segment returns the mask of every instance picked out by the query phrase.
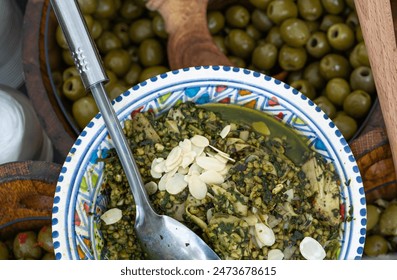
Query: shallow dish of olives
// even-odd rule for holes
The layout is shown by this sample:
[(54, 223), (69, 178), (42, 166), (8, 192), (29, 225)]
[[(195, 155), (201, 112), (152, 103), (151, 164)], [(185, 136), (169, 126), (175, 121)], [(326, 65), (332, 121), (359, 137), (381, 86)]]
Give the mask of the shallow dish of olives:
[[(242, 68), (223, 66), (195, 67), (166, 72), (141, 82), (114, 99), (112, 103), (130, 144), (148, 192), (156, 210), (179, 218), (202, 236), (223, 259), (360, 259), (363, 253), (366, 231), (366, 202), (360, 173), (347, 141), (329, 117), (311, 100), (292, 87), (267, 75)], [(145, 259), (134, 236), (133, 222), (134, 205), (120, 165), (100, 113), (91, 120), (75, 142), (66, 159), (59, 177), (53, 208), (52, 226), (56, 259)], [(314, 249), (307, 251), (306, 243)]]

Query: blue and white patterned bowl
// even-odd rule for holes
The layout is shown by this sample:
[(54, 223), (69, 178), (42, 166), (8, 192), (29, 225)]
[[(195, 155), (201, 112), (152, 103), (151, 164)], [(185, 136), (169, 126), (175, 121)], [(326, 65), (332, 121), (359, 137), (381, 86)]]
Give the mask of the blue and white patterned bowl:
[[(130, 117), (132, 110), (144, 111), (151, 110), (157, 114), (162, 114), (178, 103), (190, 101), (201, 104), (219, 102), (236, 104), (252, 108), (269, 114), (289, 125), (303, 136), (309, 147), (321, 154), (328, 160), (333, 162), (341, 178), (341, 208), (352, 217), (343, 223), (340, 237), (341, 247), (339, 259), (360, 259), (363, 252), (366, 230), (366, 203), (363, 184), (357, 164), (347, 142), (329, 117), (324, 114), (319, 107), (301, 93), (280, 81), (254, 71), (232, 67), (211, 66), (181, 69), (156, 76), (133, 87), (112, 101), (118, 117), (121, 122)], [(97, 158), (103, 157), (112, 146), (102, 117), (99, 113), (85, 128), (69, 152), (60, 174), (54, 199), (52, 223), (53, 229), (53, 237), (56, 259), (100, 259), (100, 254), (103, 244), (97, 226), (99, 216), (106, 208), (107, 199), (99, 194), (103, 176), (103, 163), (97, 163)]]

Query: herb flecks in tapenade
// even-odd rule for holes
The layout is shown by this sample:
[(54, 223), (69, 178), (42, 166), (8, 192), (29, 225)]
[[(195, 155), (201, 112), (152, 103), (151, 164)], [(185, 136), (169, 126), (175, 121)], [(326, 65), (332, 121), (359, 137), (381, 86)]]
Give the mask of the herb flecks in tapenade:
[[(287, 138), (273, 136), (271, 132), (264, 134), (259, 133), (247, 124), (223, 120), (219, 114), (190, 103), (184, 103), (170, 109), (166, 114), (156, 119), (152, 112), (138, 113), (124, 123), (124, 130), (145, 183), (151, 189), (150, 198), (155, 209), (159, 214), (166, 214), (181, 221), (197, 233), (224, 259), (267, 259), (277, 253), (276, 258), (293, 259), (304, 259), (299, 249), (300, 242), (306, 237), (314, 238), (326, 251), (326, 259), (336, 258), (340, 247), (338, 238), (340, 230), (339, 197), (339, 179), (332, 165), (313, 155), (301, 166), (294, 164), (284, 153), (289, 147)], [(186, 141), (198, 136), (208, 139), (208, 143), (202, 150), (203, 155), (211, 157), (226, 155), (227, 172), (222, 174), (223, 181), (206, 183), (206, 193), (202, 199), (195, 198), (188, 187), (169, 191), (161, 186), (160, 181), (165, 173), (155, 174), (152, 164), (157, 160), (156, 164), (165, 161), (175, 147), (189, 145)], [(105, 243), (105, 257), (111, 259), (145, 259), (143, 251), (139, 246), (133, 228), (135, 209), (126, 178), (114, 150), (111, 150), (105, 160), (103, 192), (109, 197), (109, 208), (116, 207), (122, 211), (123, 219), (111, 225), (99, 224)], [(176, 173), (185, 174), (187, 180), (192, 165), (187, 165), (185, 170), (170, 160), (170, 167), (174, 167)], [(196, 165), (191, 172), (199, 176), (203, 173)]]

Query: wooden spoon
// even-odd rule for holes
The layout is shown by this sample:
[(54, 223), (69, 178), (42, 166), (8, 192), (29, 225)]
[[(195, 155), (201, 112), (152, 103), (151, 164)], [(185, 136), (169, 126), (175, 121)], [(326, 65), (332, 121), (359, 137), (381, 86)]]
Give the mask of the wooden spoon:
[(397, 53), (396, 36), (394, 30), (391, 2), (390, 0), (355, 0), (356, 10), (358, 15), (372, 70), (375, 81), (380, 106), (382, 110), (391, 150), (394, 166), (397, 166), (397, 97), (395, 93), (397, 86)]

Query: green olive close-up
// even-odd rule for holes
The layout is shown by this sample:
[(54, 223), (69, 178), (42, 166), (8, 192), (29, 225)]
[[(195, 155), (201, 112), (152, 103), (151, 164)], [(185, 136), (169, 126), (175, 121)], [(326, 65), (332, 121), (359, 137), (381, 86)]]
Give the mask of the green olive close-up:
[(142, 18), (135, 20), (130, 26), (129, 33), (131, 41), (138, 44), (140, 43), (144, 40), (149, 38), (153, 38), (155, 35), (152, 25), (152, 20), (147, 18)]
[(338, 112), (332, 120), (337, 127), (340, 131), (346, 140), (350, 140), (356, 133), (358, 129), (358, 125), (356, 120), (348, 115), (342, 111), (338, 111), (343, 113), (338, 114)]
[(105, 54), (112, 50), (122, 48), (123, 43), (122, 42), (120, 38), (114, 33), (109, 31), (104, 31), (98, 39), (96, 44), (98, 48), (101, 53)]
[(366, 66), (360, 66), (355, 69), (352, 72), (350, 76), (350, 83), (352, 90), (357, 90), (359, 89), (364, 91), (371, 95), (374, 95), (376, 91), (376, 88), (374, 79), (371, 68)]
[(307, 53), (303, 47), (296, 48), (285, 45), (283, 46), (282, 46), (279, 52), (279, 63), (282, 69), (288, 71), (294, 71), (302, 69), (305, 65), (307, 60)]
[(130, 20), (135, 19), (139, 17), (143, 14), (144, 10), (144, 8), (136, 3), (132, 0), (124, 0), (121, 7), (120, 11), (120, 15), (124, 18)]
[(348, 81), (342, 78), (333, 78), (327, 82), (326, 87), (325, 89), (327, 98), (335, 105), (338, 106), (343, 106), (343, 103), (346, 98), (350, 93), (351, 91), (350, 86)]
[(154, 66), (162, 64), (165, 59), (165, 55), (163, 47), (161, 43), (156, 39), (148, 38), (150, 39), (145, 39), (140, 45), (138, 49), (138, 53), (140, 61), (144, 67), (147, 67)]
[(260, 69), (265, 70), (269, 70), (273, 68), (276, 64), (278, 57), (278, 51), (276, 46), (272, 44), (268, 43), (267, 43), (260, 45), (255, 48), (252, 54), (252, 63), (257, 67)]
[(354, 69), (360, 66), (365, 66), (370, 67), (370, 65), (367, 50), (364, 42), (359, 42), (354, 48), (350, 54), (349, 57), (350, 62)]
[(322, 90), (326, 84), (326, 82), (324, 78), (320, 73), (320, 63), (319, 61), (315, 61), (313, 62), (312, 62), (306, 66), (303, 72), (303, 79), (304, 79), (310, 82), (316, 90)]
[(383, 236), (379, 235), (372, 235), (368, 237), (367, 236), (364, 248), (364, 253), (368, 256), (377, 256), (388, 253), (388, 246), (387, 242)]
[(249, 1), (253, 6), (257, 8), (265, 11), (269, 3), (273, 1), (274, 0), (249, 0)]
[(214, 34), (212, 35), (219, 33), (224, 28), (225, 24), (225, 16), (219, 11), (211, 11), (207, 13), (207, 22), (208, 28), (211, 34)]
[(365, 117), (369, 111), (371, 107), (372, 103), (371, 98), (369, 94), (362, 90), (356, 90), (352, 92), (345, 98), (345, 99), (343, 103), (343, 110), (349, 115), (354, 118), (359, 119)]
[(73, 103), (72, 109), (72, 113), (74, 118), (81, 129), (83, 129), (99, 111), (99, 110), (93, 97), (88, 95), (79, 99)]
[(397, 236), (397, 203), (390, 203), (386, 208), (381, 215), (379, 222), (379, 224), (380, 232), (384, 235), (390, 235)]
[(372, 204), (368, 204), (370, 205), (367, 205), (367, 231), (369, 231), (375, 228), (376, 225), (378, 224), (381, 211), (378, 207)]
[(225, 10), (225, 19), (229, 26), (236, 28), (243, 28), (247, 26), (250, 20), (251, 15), (249, 11), (244, 6), (240, 5), (233, 5)]
[(252, 13), (251, 20), (254, 27), (256, 27), (256, 29), (262, 32), (268, 32), (274, 25), (274, 24), (270, 19), (265, 11), (259, 9), (255, 9)]
[(50, 226), (43, 226), (39, 231), (37, 235), (37, 241), (41, 248), (42, 247), (45, 251), (49, 252), (53, 252), (54, 248), (52, 236), (52, 230)]
[(327, 97), (322, 95), (313, 100), (316, 105), (321, 108), (321, 109), (329, 118), (333, 119), (336, 114), (337, 111), (335, 106)]
[(320, 61), (320, 72), (323, 77), (327, 80), (338, 77), (348, 79), (351, 71), (351, 67), (347, 58), (339, 54), (333, 53), (332, 53), (325, 55)]
[(85, 14), (94, 14), (97, 9), (98, 4), (98, 0), (77, 0), (82, 13)]
[(340, 14), (344, 11), (345, 5), (345, 0), (321, 0), (323, 6), (326, 12), (327, 12), (330, 14)]
[(320, 0), (297, 0), (297, 5), (299, 13), (299, 14), (302, 18), (307, 20), (310, 21), (315, 21), (320, 18), (323, 14), (323, 10), (324, 10)]
[(114, 0), (98, 0), (97, 8), (93, 15), (94, 15), (98, 18), (106, 19), (111, 18), (115, 16), (117, 12), (117, 8)]
[(123, 77), (126, 74), (130, 67), (131, 63), (131, 59), (129, 54), (126, 50), (119, 48), (121, 49), (115, 49), (110, 51), (105, 55), (104, 59), (104, 63), (105, 67), (114, 73), (119, 77)]
[(275, 1), (271, 1), (267, 7), (267, 14), (270, 19), (276, 24), (279, 24), (288, 18), (296, 18), (298, 15), (298, 8), (295, 2), (291, 0), (279, 0)]
[(63, 93), (65, 97), (72, 101), (75, 101), (81, 98), (87, 94), (87, 93), (80, 77), (81, 76), (72, 76), (70, 77), (64, 81), (62, 89), (63, 89)]
[(303, 47), (306, 43), (308, 40), (310, 36), (310, 32), (305, 22), (302, 20), (295, 18), (290, 18), (285, 20), (281, 23), (280, 28), (281, 37), (285, 43), (292, 47)]
[(321, 58), (327, 54), (331, 52), (331, 47), (325, 33), (320, 31), (318, 31), (311, 34), (306, 43), (306, 49), (309, 55), (310, 55), (315, 58)]
[(327, 33), (327, 37), (330, 44), (335, 50), (344, 51), (348, 50), (349, 49), (354, 45), (355, 41), (355, 35), (353, 31), (347, 24), (343, 23), (337, 23), (329, 27)]
[(226, 41), (226, 45), (231, 51), (234, 55), (244, 58), (248, 58), (251, 54), (255, 47), (255, 41), (244, 31), (240, 29), (232, 29), (227, 36)]

